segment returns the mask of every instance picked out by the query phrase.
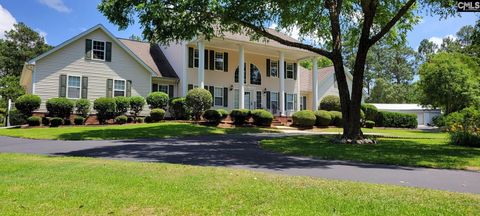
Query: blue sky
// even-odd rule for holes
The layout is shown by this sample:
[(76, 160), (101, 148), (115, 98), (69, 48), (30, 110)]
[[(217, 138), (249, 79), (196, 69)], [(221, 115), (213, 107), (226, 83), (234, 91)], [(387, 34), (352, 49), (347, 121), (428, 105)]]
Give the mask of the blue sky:
[[(141, 35), (141, 30), (139, 25), (131, 26), (124, 31), (118, 31), (117, 27), (109, 23), (107, 20), (96, 8), (100, 0), (0, 0), (0, 37), (3, 37), (3, 31), (10, 28), (14, 22), (24, 22), (29, 26), (45, 35), (47, 42), (52, 45), (57, 45), (66, 40), (99, 23), (103, 24), (113, 33), (118, 37), (128, 38), (131, 34)], [(444, 37), (455, 34), (461, 26), (470, 24), (471, 26), (478, 19), (479, 13), (462, 13), (462, 17), (449, 18), (446, 20), (441, 20), (437, 17), (424, 17), (422, 23), (418, 24), (408, 35), (408, 39), (410, 46), (416, 49), (420, 41), (425, 38), (438, 42)]]

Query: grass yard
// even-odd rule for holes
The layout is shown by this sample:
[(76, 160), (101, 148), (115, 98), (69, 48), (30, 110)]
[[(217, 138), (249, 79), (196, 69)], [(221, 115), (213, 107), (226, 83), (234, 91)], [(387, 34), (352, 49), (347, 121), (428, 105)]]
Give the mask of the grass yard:
[(10, 129), (0, 129), (0, 136), (23, 137), (21, 138), (40, 139), (71, 140), (104, 140), (127, 139), (150, 138), (165, 138), (189, 136), (221, 134), (244, 133), (251, 133), (272, 132), (272, 129), (252, 128), (222, 128), (197, 125), (188, 123), (167, 122), (163, 123), (143, 124), (116, 125), (100, 126), (72, 126), (56, 128), (30, 128), (22, 129), (18, 128)]
[[(473, 170), (480, 170), (480, 148), (472, 148), (448, 145), (448, 133), (443, 133), (425, 132), (418, 130), (384, 129), (363, 129), (364, 132), (377, 133), (382, 133), (389, 137), (381, 137), (377, 138), (378, 144), (372, 145), (355, 145), (334, 143), (333, 139), (335, 135), (302, 136), (288, 137), (261, 141), (261, 146), (266, 149), (291, 155), (311, 156), (323, 159), (330, 159), (356, 161), (371, 163), (429, 167), (436, 168), (462, 169)], [(331, 128), (321, 131), (339, 131), (340, 129)]]
[(0, 212), (4, 215), (128, 215), (295, 215), (480, 215), (480, 195), (466, 194), (415, 188), (300, 177), (291, 177), (233, 169), (165, 164), (131, 162), (97, 159), (38, 156), (17, 154), (0, 154)]

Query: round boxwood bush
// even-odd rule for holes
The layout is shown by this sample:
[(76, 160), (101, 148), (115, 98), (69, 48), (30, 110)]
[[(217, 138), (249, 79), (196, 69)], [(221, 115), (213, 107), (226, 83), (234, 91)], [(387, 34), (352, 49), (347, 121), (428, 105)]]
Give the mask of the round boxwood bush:
[(53, 117), (55, 118), (51, 118), (50, 121), (50, 127), (57, 127), (63, 124), (63, 119), (58, 117)]
[(46, 106), (49, 116), (56, 117), (64, 118), (68, 118), (71, 114), (75, 105), (75, 104), (72, 100), (65, 98), (52, 98), (47, 100), (46, 105)]
[(26, 94), (19, 97), (15, 100), (15, 108), (21, 113), (25, 116), (31, 116), (34, 110), (38, 109), (40, 107), (41, 101), (40, 97), (36, 95), (28, 94)]
[(191, 112), (194, 119), (198, 121), (201, 117), (204, 111), (209, 109), (212, 105), (212, 96), (210, 92), (209, 91), (202, 88), (194, 88), (187, 93), (186, 100), (186, 104), (188, 108)]
[(206, 110), (203, 114), (203, 118), (208, 121), (208, 122), (212, 124), (217, 125), (221, 122), (222, 118), (222, 114), (217, 110), (215, 110), (209, 109), (211, 110)]
[(98, 98), (94, 101), (94, 105), (93, 108), (96, 110), (97, 114), (97, 118), (100, 124), (105, 124), (105, 122), (109, 119), (110, 119), (114, 118), (116, 110), (116, 104), (114, 99), (112, 98), (100, 97), (102, 98)]
[(50, 119), (49, 118), (44, 116), (43, 118), (42, 116), (42, 125), (47, 126), (49, 126), (50, 122)]
[(143, 97), (139, 96), (133, 96), (131, 97), (130, 98), (130, 111), (132, 115), (136, 118), (143, 109), (143, 108), (145, 104), (145, 100)]
[(40, 126), (41, 122), (41, 118), (37, 116), (32, 116), (28, 118), (27, 117), (27, 122), (29, 126)]
[(116, 109), (116, 115), (123, 115), (127, 112), (130, 105), (130, 99), (127, 97), (119, 96), (114, 98), (115, 99)]
[(221, 109), (217, 109), (217, 111), (221, 114), (222, 118), (222, 120), (226, 119), (228, 117), (229, 113), (227, 110)]
[(138, 123), (144, 123), (144, 118), (140, 117), (136, 119), (135, 122)]
[(332, 120), (331, 116), (329, 112), (325, 110), (318, 110), (314, 112), (314, 113), (316, 117), (316, 121), (315, 125), (321, 127), (325, 127), (330, 125), (330, 123)]
[(328, 95), (323, 98), (320, 103), (319, 110), (336, 111), (341, 111), (340, 103), (340, 99), (338, 96), (332, 95)]
[(259, 126), (265, 126), (269, 127), (270, 126), (272, 122), (274, 117), (273, 116), (271, 113), (265, 110), (261, 109), (256, 109), (251, 112), (251, 115), (253, 120), (253, 124)]
[(292, 115), (292, 117), (294, 126), (308, 128), (313, 127), (316, 121), (316, 117), (313, 111), (309, 110), (304, 110), (296, 112)]
[(250, 118), (251, 117), (250, 114), (251, 114), (250, 110), (246, 109), (235, 109), (230, 112), (230, 116), (233, 121), (235, 125), (242, 125), (246, 123)]
[(329, 112), (331, 116), (331, 120), (332, 118), (330, 125), (337, 126), (337, 127), (341, 127), (343, 123), (343, 120), (342, 113), (338, 111), (329, 111)]
[(83, 125), (85, 121), (85, 118), (81, 116), (76, 116), (74, 119), (74, 124), (77, 125)]
[(150, 115), (152, 122), (158, 122), (164, 119), (165, 114), (165, 110), (158, 108), (154, 109), (152, 109), (150, 113)]
[(364, 112), (365, 116), (365, 120), (367, 120), (374, 121), (376, 118), (378, 111), (378, 110), (374, 105), (370, 104), (362, 104), (361, 106), (361, 110)]
[(166, 93), (162, 92), (151, 92), (146, 98), (147, 104), (149, 105), (150, 109), (155, 109), (157, 108), (164, 109), (167, 107), (169, 99), (169, 97)]
[(184, 97), (178, 97), (174, 98), (171, 98), (169, 101), (169, 107), (168, 105), (169, 112), (172, 116), (174, 119), (181, 120), (185, 120), (189, 119), (189, 113), (188, 108), (186, 105), (186, 98)]
[(365, 127), (368, 128), (373, 128), (375, 126), (375, 122), (373, 121), (368, 120), (366, 121), (365, 122)]
[(123, 124), (127, 123), (127, 121), (128, 117), (124, 115), (120, 115), (122, 116), (117, 116), (114, 120), (116, 124)]
[(87, 117), (90, 111), (91, 105), (90, 101), (87, 99), (79, 99), (75, 101), (75, 110), (76, 114), (85, 118)]

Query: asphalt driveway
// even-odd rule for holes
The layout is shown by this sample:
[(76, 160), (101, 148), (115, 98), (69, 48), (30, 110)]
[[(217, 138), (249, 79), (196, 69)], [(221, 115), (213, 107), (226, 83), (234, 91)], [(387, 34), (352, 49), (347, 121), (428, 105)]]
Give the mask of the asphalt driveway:
[(218, 166), (245, 169), (289, 175), (319, 177), (366, 182), (419, 187), (459, 192), (480, 193), (480, 172), (453, 170), (406, 167), (386, 165), (378, 165), (344, 161), (321, 160), (312, 158), (287, 156), (263, 150), (258, 145), (258, 141), (265, 138), (280, 136), (285, 136), (285, 134), (244, 134), (242, 135), (220, 135), (167, 139), (123, 140), (99, 141), (69, 141), (35, 140), (5, 137), (0, 137), (0, 152), (30, 153), (39, 154), (73, 156), (94, 157), (138, 161), (159, 162), (205, 166)]

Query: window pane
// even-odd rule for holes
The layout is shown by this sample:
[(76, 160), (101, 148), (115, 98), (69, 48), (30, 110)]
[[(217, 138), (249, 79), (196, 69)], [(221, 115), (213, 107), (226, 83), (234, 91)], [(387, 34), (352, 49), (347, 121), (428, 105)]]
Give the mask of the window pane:
[(99, 59), (104, 60), (105, 54), (105, 42), (95, 41), (93, 41), (93, 59)]
[(262, 105), (262, 92), (258, 91), (257, 90), (256, 97), (256, 107), (257, 109), (261, 109)]
[(159, 85), (159, 91), (162, 92), (163, 92), (168, 94), (168, 86), (166, 85)]
[(260, 71), (255, 65), (251, 64), (250, 67), (250, 83), (256, 85), (261, 85), (261, 75)]
[(114, 83), (115, 90), (125, 90), (125, 81), (123, 80), (115, 80), (115, 85)]
[(214, 88), (214, 105), (217, 106), (223, 106), (223, 89), (221, 88)]
[(287, 77), (288, 78), (292, 78), (293, 80), (293, 76), (294, 70), (293, 64), (289, 63), (288, 65), (287, 63), (287, 69), (286, 67), (287, 72), (286, 70), (287, 74), (286, 73)]
[(198, 67), (199, 63), (199, 50), (197, 49), (195, 49), (194, 56), (194, 67)]
[(80, 77), (78, 76), (69, 76), (68, 79), (68, 86), (71, 87), (80, 87)]
[(215, 55), (215, 69), (218, 70), (223, 70), (224, 68), (224, 58), (223, 53), (216, 52)]
[(276, 61), (273, 61), (271, 62), (270, 73), (272, 77), (277, 77), (278, 73), (278, 63)]
[(114, 91), (114, 97), (121, 96), (125, 96), (124, 92), (125, 94), (125, 91), (116, 91), (118, 90)]
[(78, 87), (69, 87), (68, 89), (68, 93), (67, 97), (70, 98), (80, 98), (80, 88)]

